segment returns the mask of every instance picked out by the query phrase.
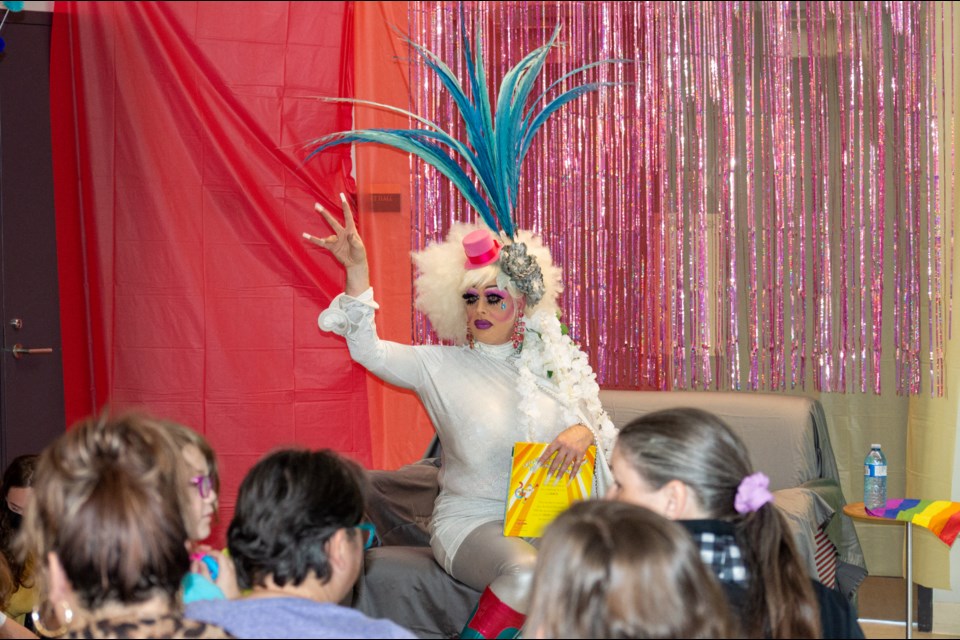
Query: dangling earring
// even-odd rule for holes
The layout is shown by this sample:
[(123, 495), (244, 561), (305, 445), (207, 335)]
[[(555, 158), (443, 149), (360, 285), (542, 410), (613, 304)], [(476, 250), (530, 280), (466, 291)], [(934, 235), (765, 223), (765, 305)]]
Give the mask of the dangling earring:
[(69, 605), (66, 601), (62, 601), (61, 604), (63, 608), (63, 616), (64, 622), (58, 629), (49, 629), (45, 627), (41, 621), (41, 616), (39, 612), (39, 605), (35, 606), (30, 614), (34, 627), (41, 637), (55, 638), (65, 634), (68, 630), (74, 616), (73, 612)]
[(470, 350), (475, 348), (475, 343), (474, 336), (470, 327), (468, 323), (466, 335)]
[(525, 330), (525, 325), (523, 312), (521, 311), (518, 315), (516, 320), (512, 337), (512, 344), (514, 349), (518, 351), (522, 350)]

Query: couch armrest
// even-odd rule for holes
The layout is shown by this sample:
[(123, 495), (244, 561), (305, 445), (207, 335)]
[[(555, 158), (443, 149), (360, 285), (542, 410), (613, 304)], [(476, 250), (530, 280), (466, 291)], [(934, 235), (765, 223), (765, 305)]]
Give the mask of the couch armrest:
[(412, 631), (420, 638), (455, 638), (477, 605), (481, 593), (449, 576), (436, 561), (430, 546), (429, 524), (439, 490), (439, 458), (428, 458), (395, 470), (368, 471), (367, 518), (377, 526), (381, 547), (366, 551), (364, 569), (352, 595), (352, 606), (372, 617), (389, 619)]
[(842, 512), (843, 507), (846, 503), (841, 488), (836, 481), (829, 479), (810, 480), (801, 486), (814, 492), (828, 504), (836, 514), (826, 527), (826, 533), (837, 548), (840, 555), (840, 560), (865, 569), (865, 562), (857, 534), (851, 519)]
[(420, 638), (456, 638), (476, 607), (480, 597), (479, 592), (451, 577), (435, 560), (431, 548), (404, 546), (389, 546), (371, 549), (366, 553), (364, 571), (358, 583), (353, 607), (372, 617), (389, 619), (412, 631)]
[(834, 515), (824, 528), (829, 539), (837, 548), (839, 559), (837, 574), (838, 588), (851, 602), (855, 602), (857, 589), (867, 575), (866, 564), (855, 528), (852, 520), (842, 512), (846, 502), (841, 488), (836, 481), (827, 478), (805, 482), (801, 487), (815, 493), (819, 498), (833, 509)]
[(367, 499), (367, 519), (375, 525), (381, 546), (430, 546), (429, 524), (439, 490), (438, 477), (440, 462), (438, 458), (428, 458), (393, 471), (379, 470), (368, 472), (369, 484)]
[(814, 491), (803, 488), (780, 489), (773, 493), (775, 505), (787, 522), (797, 548), (811, 576), (815, 578), (819, 575), (816, 562), (817, 544), (816, 537), (821, 528), (829, 522), (834, 514), (834, 510)]

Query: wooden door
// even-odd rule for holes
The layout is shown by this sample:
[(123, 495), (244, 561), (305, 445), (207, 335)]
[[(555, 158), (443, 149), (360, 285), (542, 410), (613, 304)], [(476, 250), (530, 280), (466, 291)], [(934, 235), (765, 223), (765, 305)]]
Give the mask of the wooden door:
[(9, 14), (0, 34), (7, 44), (0, 56), (0, 269), (0, 307), (3, 339), (2, 364), (0, 368), (0, 456), (3, 466), (19, 454), (38, 452), (65, 429), (52, 163), (49, 92), (51, 13), (25, 11)]

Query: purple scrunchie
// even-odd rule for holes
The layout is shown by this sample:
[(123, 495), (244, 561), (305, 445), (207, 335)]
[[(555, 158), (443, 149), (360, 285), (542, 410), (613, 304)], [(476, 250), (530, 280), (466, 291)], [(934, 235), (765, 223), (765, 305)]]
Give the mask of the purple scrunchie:
[(734, 506), (736, 511), (741, 514), (758, 511), (763, 505), (773, 501), (773, 495), (768, 489), (769, 483), (769, 479), (763, 472), (757, 472), (744, 478), (739, 485), (735, 499)]

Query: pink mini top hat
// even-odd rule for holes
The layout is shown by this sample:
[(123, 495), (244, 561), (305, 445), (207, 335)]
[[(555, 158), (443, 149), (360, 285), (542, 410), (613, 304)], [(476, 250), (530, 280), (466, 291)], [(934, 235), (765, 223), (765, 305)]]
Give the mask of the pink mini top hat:
[(489, 265), (498, 259), (502, 244), (488, 231), (480, 228), (468, 234), (463, 238), (462, 243), (467, 259), (464, 265), (466, 269), (475, 269)]

